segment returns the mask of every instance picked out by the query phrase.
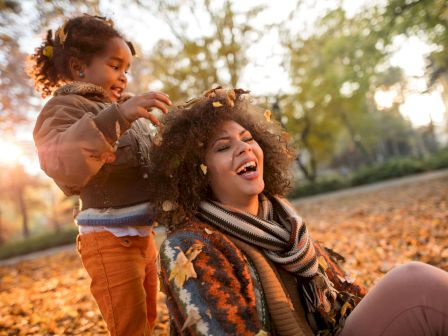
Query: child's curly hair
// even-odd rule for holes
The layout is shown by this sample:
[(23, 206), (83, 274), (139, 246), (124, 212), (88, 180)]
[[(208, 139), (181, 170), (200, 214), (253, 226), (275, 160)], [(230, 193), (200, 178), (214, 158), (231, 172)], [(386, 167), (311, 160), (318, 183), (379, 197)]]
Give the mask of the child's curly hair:
[(162, 125), (150, 151), (150, 182), (153, 192), (152, 199), (157, 209), (157, 220), (171, 230), (195, 215), (201, 200), (213, 198), (207, 177), (201, 169), (208, 143), (218, 126), (224, 121), (233, 120), (248, 130), (264, 152), (264, 177), (265, 185), (264, 194), (269, 195), (278, 195), (285, 196), (290, 187), (290, 165), (295, 155), (293, 148), (289, 145), (287, 133), (283, 131), (278, 123), (270, 119), (270, 111), (261, 109), (252, 104), (248, 92), (240, 89), (228, 90), (219, 87), (208, 91), (202, 96), (175, 108), (162, 118)]
[[(108, 41), (115, 37), (124, 38), (113, 26), (112, 20), (101, 17), (84, 14), (70, 19), (62, 26), (58, 28), (54, 34), (52, 30), (48, 30), (45, 38), (40, 47), (36, 48), (34, 53), (29, 58), (27, 73), (33, 80), (37, 91), (41, 92), (42, 98), (51, 95), (53, 91), (67, 81), (73, 80), (70, 70), (70, 66), (69, 62), (72, 57), (81, 61), (88, 65), (95, 55), (102, 53), (107, 47)], [(131, 50), (132, 55), (136, 55), (132, 44), (128, 41), (126, 41)]]

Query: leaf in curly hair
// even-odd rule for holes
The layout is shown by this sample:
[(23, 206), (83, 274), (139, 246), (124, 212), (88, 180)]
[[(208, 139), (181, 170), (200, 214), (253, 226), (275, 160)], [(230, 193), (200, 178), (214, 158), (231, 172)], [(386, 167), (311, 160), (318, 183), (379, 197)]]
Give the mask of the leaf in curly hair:
[(224, 106), (221, 102), (217, 101), (216, 101), (212, 103), (213, 107), (220, 107)]
[(266, 111), (265, 109), (263, 116), (264, 114), (264, 118), (267, 119), (265, 120), (269, 122), (271, 121), (272, 113), (271, 111), (267, 109)]
[(63, 26), (58, 28), (56, 32), (56, 36), (57, 35), (61, 45), (63, 45), (65, 42), (67, 37), (67, 33), (65, 33), (65, 23)]
[(162, 204), (162, 210), (166, 212), (172, 211), (174, 208), (174, 203), (169, 200), (165, 200)]
[(350, 312), (353, 307), (350, 303), (350, 301), (349, 303), (348, 301), (344, 303), (341, 309), (341, 317), (342, 317), (346, 316), (347, 312), (348, 309)]
[(228, 90), (226, 91), (227, 97), (227, 101), (229, 106), (232, 107), (234, 106), (235, 98), (236, 100), (236, 95), (234, 90)]
[(204, 176), (205, 175), (207, 174), (207, 166), (203, 164), (200, 164), (200, 168)]

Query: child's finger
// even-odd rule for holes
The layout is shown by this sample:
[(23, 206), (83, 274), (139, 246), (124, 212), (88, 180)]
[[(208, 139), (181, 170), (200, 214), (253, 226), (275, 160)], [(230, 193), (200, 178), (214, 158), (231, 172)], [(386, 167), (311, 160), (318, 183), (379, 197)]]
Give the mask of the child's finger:
[(146, 109), (141, 107), (139, 107), (138, 110), (140, 116), (145, 118), (149, 120), (153, 125), (158, 126), (160, 125), (160, 121), (158, 120), (156, 116), (155, 116)]
[(150, 108), (157, 108), (163, 112), (163, 113), (167, 113), (168, 111), (165, 104), (162, 102), (156, 99), (148, 99), (147, 101), (146, 99), (144, 106), (149, 109)]
[(173, 104), (172, 103), (169, 98), (165, 93), (161, 92), (149, 92), (142, 95), (146, 98), (155, 99), (156, 99), (163, 102), (164, 103), (169, 106)]

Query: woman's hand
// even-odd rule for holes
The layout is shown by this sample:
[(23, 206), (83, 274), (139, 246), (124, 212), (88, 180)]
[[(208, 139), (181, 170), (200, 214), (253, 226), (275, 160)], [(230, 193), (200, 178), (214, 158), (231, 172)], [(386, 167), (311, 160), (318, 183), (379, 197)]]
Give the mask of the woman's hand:
[(162, 92), (148, 92), (131, 98), (127, 100), (123, 103), (119, 105), (119, 109), (122, 116), (131, 123), (137, 119), (142, 117), (148, 119), (156, 126), (160, 125), (160, 123), (156, 116), (151, 113), (152, 109), (156, 108), (160, 110), (164, 113), (168, 112), (167, 106), (171, 106), (172, 104), (168, 97), (168, 95)]

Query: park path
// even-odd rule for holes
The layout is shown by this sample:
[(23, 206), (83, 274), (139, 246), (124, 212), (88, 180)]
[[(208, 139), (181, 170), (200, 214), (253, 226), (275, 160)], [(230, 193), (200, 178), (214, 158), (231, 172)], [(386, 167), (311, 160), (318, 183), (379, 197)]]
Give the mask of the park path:
[[(441, 178), (448, 177), (448, 169), (438, 171), (419, 174), (375, 183), (327, 193), (292, 200), (292, 203), (296, 206), (300, 206), (303, 204), (312, 203), (344, 197), (349, 197), (372, 192), (388, 188), (398, 187), (406, 185), (419, 184)], [(0, 266), (12, 265), (21, 261), (30, 260), (55, 254), (60, 252), (73, 251), (75, 250), (75, 244), (67, 244), (67, 245), (56, 247), (11, 258), (4, 260), (0, 260)], [(163, 235), (163, 228), (159, 228), (159, 234)]]
[[(440, 171), (327, 194), (292, 201), (305, 221), (314, 239), (324, 242), (329, 247), (346, 257), (345, 267), (351, 276), (370, 287), (395, 265), (413, 260), (429, 263), (448, 271), (448, 171)], [(105, 325), (89, 290), (90, 282), (73, 245), (53, 250), (36, 253), (0, 267), (0, 335), (107, 335)], [(159, 317), (155, 335), (168, 335), (168, 316), (163, 293), (158, 294)]]

